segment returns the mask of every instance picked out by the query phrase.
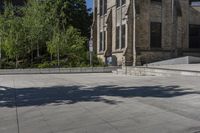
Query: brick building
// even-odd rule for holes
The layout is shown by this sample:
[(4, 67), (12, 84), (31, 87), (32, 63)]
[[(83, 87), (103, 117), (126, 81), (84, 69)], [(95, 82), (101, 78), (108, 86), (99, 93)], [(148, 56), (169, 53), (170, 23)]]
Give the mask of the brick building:
[(98, 57), (102, 58), (105, 63), (110, 63), (113, 65), (141, 65), (146, 63), (183, 56), (189, 55), (196, 56), (200, 56), (200, 0), (94, 0), (94, 18), (92, 28), (92, 36), (94, 48), (97, 53)]

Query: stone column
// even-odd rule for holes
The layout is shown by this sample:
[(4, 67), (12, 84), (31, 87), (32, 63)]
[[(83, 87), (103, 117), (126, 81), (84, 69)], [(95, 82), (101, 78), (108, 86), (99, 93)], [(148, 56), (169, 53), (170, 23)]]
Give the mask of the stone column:
[(125, 65), (128, 66), (132, 66), (133, 64), (133, 19), (136, 19), (134, 18), (133, 17), (133, 5), (131, 4), (130, 3), (127, 11), (127, 44), (126, 49), (124, 53), (125, 61)]

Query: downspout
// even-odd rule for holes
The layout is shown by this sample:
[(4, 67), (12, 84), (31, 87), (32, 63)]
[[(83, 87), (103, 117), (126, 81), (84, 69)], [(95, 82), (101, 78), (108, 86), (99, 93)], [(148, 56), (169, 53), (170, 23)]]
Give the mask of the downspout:
[(133, 10), (132, 9), (133, 13), (133, 66), (136, 66), (136, 36), (135, 35), (136, 31), (135, 27), (136, 29), (136, 13), (135, 4), (135, 0), (132, 0), (132, 4), (133, 8), (132, 6)]
[(120, 45), (119, 48), (122, 49), (122, 14), (123, 16), (122, 9), (122, 0), (120, 0), (120, 28), (119, 32), (120, 30), (119, 37), (119, 42), (120, 40), (119, 45)]
[(174, 10), (175, 12), (175, 0), (171, 0), (172, 4), (171, 2), (172, 6), (171, 4), (172, 11), (171, 9), (172, 14), (171, 12), (172, 17), (172, 21), (171, 24), (172, 22), (171, 27), (171, 52), (172, 50), (171, 56), (174, 57), (172, 56), (177, 56), (177, 35), (175, 27), (175, 17), (174, 19), (175, 15), (174, 17), (175, 13)]
[(172, 6), (171, 4), (172, 8), (172, 25), (174, 22), (174, 0), (171, 0), (172, 4), (171, 2)]
[[(102, 33), (103, 37), (102, 38), (103, 40), (102, 45), (103, 43), (102, 49), (104, 50), (102, 50), (105, 55), (106, 45), (106, 32), (105, 27), (106, 29), (105, 22), (105, 14), (106, 16), (105, 11), (105, 5), (104, 7), (105, 3), (105, 0), (103, 0), (102, 3), (102, 8), (103, 6), (102, 10), (103, 14), (102, 12), (103, 22)], [(104, 56), (105, 61), (104, 61), (107, 66), (107, 57)], [(107, 1), (106, 0), (106, 2), (107, 2)], [(106, 8), (106, 10), (107, 10), (107, 9)]]

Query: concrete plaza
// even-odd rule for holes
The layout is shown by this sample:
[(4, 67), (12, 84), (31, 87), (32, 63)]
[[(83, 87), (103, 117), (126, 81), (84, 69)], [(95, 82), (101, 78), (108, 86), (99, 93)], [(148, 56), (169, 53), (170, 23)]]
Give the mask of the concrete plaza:
[(172, 77), (151, 76), (137, 77), (131, 76), (115, 75), (106, 73), (108, 74), (72, 74), (20, 75), (0, 75), (0, 133), (200, 133), (200, 78), (196, 77), (170, 76)]

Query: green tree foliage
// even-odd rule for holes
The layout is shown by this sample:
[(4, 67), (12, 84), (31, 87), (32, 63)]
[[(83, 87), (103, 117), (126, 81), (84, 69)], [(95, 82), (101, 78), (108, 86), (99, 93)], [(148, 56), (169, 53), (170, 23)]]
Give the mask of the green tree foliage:
[(15, 16), (15, 12), (13, 8), (14, 7), (10, 5), (8, 6), (7, 6), (5, 10), (4, 23), (0, 25), (4, 26), (1, 28), (3, 32), (2, 32), (3, 34), (1, 38), (3, 39), (2, 43), (2, 47), (6, 55), (9, 59), (15, 59), (16, 63), (16, 66), (17, 68), (18, 60), (21, 56), (23, 59), (24, 47), (24, 39), (25, 37), (22, 24), (22, 18), (17, 16)]
[(0, 18), (0, 33), (1, 53), (3, 57), (4, 64), (8, 64), (8, 62), (15, 62), (15, 67), (31, 67), (44, 66), (48, 66), (52, 67), (58, 65), (67, 66), (84, 66), (88, 65), (87, 46), (91, 22), (91, 16), (88, 12), (86, 5), (85, 0), (50, 0), (42, 1), (34, 0), (30, 0), (23, 6), (14, 6), (7, 1), (5, 4), (4, 12), (1, 13)]
[[(86, 42), (86, 37), (82, 37), (80, 32), (78, 30), (71, 26), (69, 26), (66, 31), (54, 31), (54, 33), (52, 39), (47, 44), (48, 50), (51, 55), (57, 56), (58, 60), (60, 56), (61, 57), (66, 57), (64, 58), (70, 62), (77, 62), (75, 63), (77, 64), (73, 63), (72, 67), (74, 64), (75, 66), (79, 65), (82, 60), (83, 62), (82, 58), (84, 58), (83, 52), (84, 54), (86, 50), (84, 46), (84, 45)], [(84, 63), (86, 63), (85, 61)], [(69, 66), (71, 66), (70, 64)]]
[[(60, 25), (58, 26), (62, 29), (63, 29), (67, 26), (71, 25), (71, 26), (75, 27), (80, 30), (82, 35), (88, 37), (90, 32), (90, 28), (92, 21), (92, 16), (93, 15), (89, 14), (87, 7), (86, 9), (86, 4), (85, 0), (48, 0), (47, 5), (49, 11), (53, 12), (53, 19), (57, 21), (56, 23)], [(81, 21), (81, 25), (80, 23)]]

